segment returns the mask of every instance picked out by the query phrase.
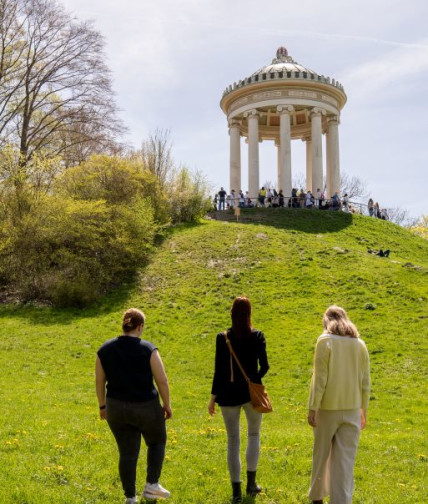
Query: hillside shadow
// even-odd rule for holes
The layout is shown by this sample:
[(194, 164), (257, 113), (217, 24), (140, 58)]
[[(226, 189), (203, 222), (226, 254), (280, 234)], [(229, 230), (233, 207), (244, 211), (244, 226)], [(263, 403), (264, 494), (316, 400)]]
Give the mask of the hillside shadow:
[(121, 310), (130, 296), (130, 292), (135, 288), (136, 280), (116, 288), (93, 304), (84, 308), (56, 308), (42, 303), (10, 304), (0, 304), (0, 320), (4, 318), (16, 318), (24, 320), (33, 324), (40, 324), (48, 326), (53, 326), (58, 325), (62, 326), (74, 323), (79, 320), (97, 318), (109, 313)]
[[(97, 318), (109, 313), (123, 310), (138, 285), (140, 276), (151, 262), (153, 256), (149, 256), (144, 264), (143, 263), (133, 279), (116, 286), (106, 294), (93, 303), (85, 307), (55, 307), (44, 301), (36, 301), (25, 303), (15, 299), (13, 295), (9, 296), (10, 300), (0, 301), (0, 319), (17, 318), (32, 324), (40, 324), (48, 326), (60, 326), (72, 324), (81, 320)], [(164, 229), (155, 239), (155, 249), (159, 248), (164, 242), (175, 234), (185, 231), (204, 224), (199, 222), (178, 224)]]
[(241, 209), (241, 215), (237, 218), (232, 211), (217, 211), (209, 213), (209, 218), (220, 221), (225, 221), (233, 223), (271, 226), (277, 228), (316, 234), (323, 233), (332, 233), (337, 232), (351, 225), (354, 215), (340, 211), (311, 209), (256, 208), (254, 209)]

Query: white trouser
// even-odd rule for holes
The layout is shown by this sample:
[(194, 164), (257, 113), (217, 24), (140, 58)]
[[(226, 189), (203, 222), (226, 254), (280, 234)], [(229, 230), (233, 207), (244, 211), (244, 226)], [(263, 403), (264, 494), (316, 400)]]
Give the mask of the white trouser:
[(321, 500), (330, 494), (330, 504), (351, 504), (353, 491), (353, 471), (360, 434), (361, 424), (360, 409), (356, 410), (318, 410), (317, 415), (317, 425), (314, 429), (313, 459), (311, 485), (308, 497), (312, 500)]

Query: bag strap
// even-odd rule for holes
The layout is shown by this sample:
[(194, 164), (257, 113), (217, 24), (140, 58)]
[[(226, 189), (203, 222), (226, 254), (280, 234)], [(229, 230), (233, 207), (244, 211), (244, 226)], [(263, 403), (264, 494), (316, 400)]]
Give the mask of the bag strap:
[(245, 379), (250, 384), (250, 380), (244, 370), (241, 364), (234, 351), (230, 341), (228, 337), (227, 336), (227, 331), (224, 331), (224, 336), (231, 355), (230, 361), (231, 369), (231, 382), (233, 382), (234, 381), (233, 376), (232, 355), (235, 360)]

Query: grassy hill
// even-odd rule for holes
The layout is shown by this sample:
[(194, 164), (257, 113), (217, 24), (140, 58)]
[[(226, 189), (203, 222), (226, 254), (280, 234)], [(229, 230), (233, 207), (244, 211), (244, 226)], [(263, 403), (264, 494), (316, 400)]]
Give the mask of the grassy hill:
[[(306, 424), (306, 407), (314, 345), (321, 330), (321, 316), (328, 305), (334, 303), (344, 306), (357, 325), (370, 351), (372, 366), (372, 393), (367, 429), (362, 434), (356, 469), (355, 504), (421, 504), (426, 501), (428, 459), (426, 386), (427, 382), (428, 242), (389, 222), (341, 213), (319, 213), (315, 211), (267, 209), (244, 211), (238, 224), (231, 215), (221, 214), (226, 221), (207, 220), (198, 225), (174, 228), (144, 270), (137, 286), (125, 287), (95, 307), (84, 311), (32, 307), (0, 306), (1, 329), (0, 346), (1, 385), (0, 450), (2, 465), (0, 476), (0, 502), (25, 504), (123, 502), (118, 476), (116, 447), (106, 424), (99, 420), (93, 385), (95, 352), (102, 342), (119, 333), (122, 310), (133, 305), (143, 309), (147, 317), (145, 338), (157, 343), (166, 366), (172, 389), (173, 418), (168, 424), (169, 438), (162, 482), (172, 493), (170, 503), (227, 503), (230, 493), (226, 463), (226, 437), (220, 413), (211, 420), (207, 412), (213, 366), (215, 334), (229, 325), (231, 300), (237, 295), (247, 294), (254, 305), (253, 324), (265, 332), (271, 369), (265, 380), (274, 405), (274, 413), (264, 417), (258, 482), (267, 490), (256, 500), (260, 503), (305, 503), (311, 468), (312, 429)], [(390, 258), (382, 258), (367, 253), (367, 248), (390, 248)], [(144, 456), (139, 468), (139, 490), (143, 490)]]

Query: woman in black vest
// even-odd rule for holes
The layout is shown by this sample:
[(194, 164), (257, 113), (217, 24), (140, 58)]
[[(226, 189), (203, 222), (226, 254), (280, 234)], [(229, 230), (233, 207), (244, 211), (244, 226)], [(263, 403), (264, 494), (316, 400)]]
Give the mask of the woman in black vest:
[[(229, 350), (224, 333), (218, 333), (216, 341), (215, 370), (213, 379), (212, 390), (208, 410), (211, 415), (215, 414), (215, 402), (220, 406), (226, 428), (228, 441), (227, 456), (228, 465), (233, 491), (233, 502), (241, 502), (242, 498), (240, 476), (241, 472), (240, 451), (240, 436), (239, 421), (241, 409), (244, 409), (248, 427), (247, 431), (248, 439), (246, 455), (247, 469), (247, 494), (254, 496), (262, 490), (256, 483), (256, 473), (260, 448), (260, 431), (262, 414), (254, 410), (251, 404), (248, 385)], [(232, 347), (248, 376), (252, 382), (259, 383), (269, 368), (266, 350), (265, 336), (262, 332), (252, 328), (251, 321), (251, 303), (246, 297), (238, 297), (234, 300), (231, 312), (232, 327), (226, 331)]]
[[(127, 504), (137, 503), (136, 486), (136, 471), (142, 436), (147, 446), (147, 477), (143, 497), (154, 499), (169, 497), (170, 493), (159, 484), (159, 480), (165, 453), (166, 435), (165, 420), (172, 417), (169, 394), (169, 387), (163, 364), (156, 346), (140, 338), (145, 322), (145, 316), (140, 310), (133, 308), (125, 312), (122, 325), (123, 334), (104, 343), (97, 352), (96, 367), (96, 389), (101, 419), (106, 420), (116, 440), (119, 451), (119, 472)], [(162, 400), (162, 407), (159, 400), (159, 393)], [(153, 385), (153, 377), (158, 389)]]

